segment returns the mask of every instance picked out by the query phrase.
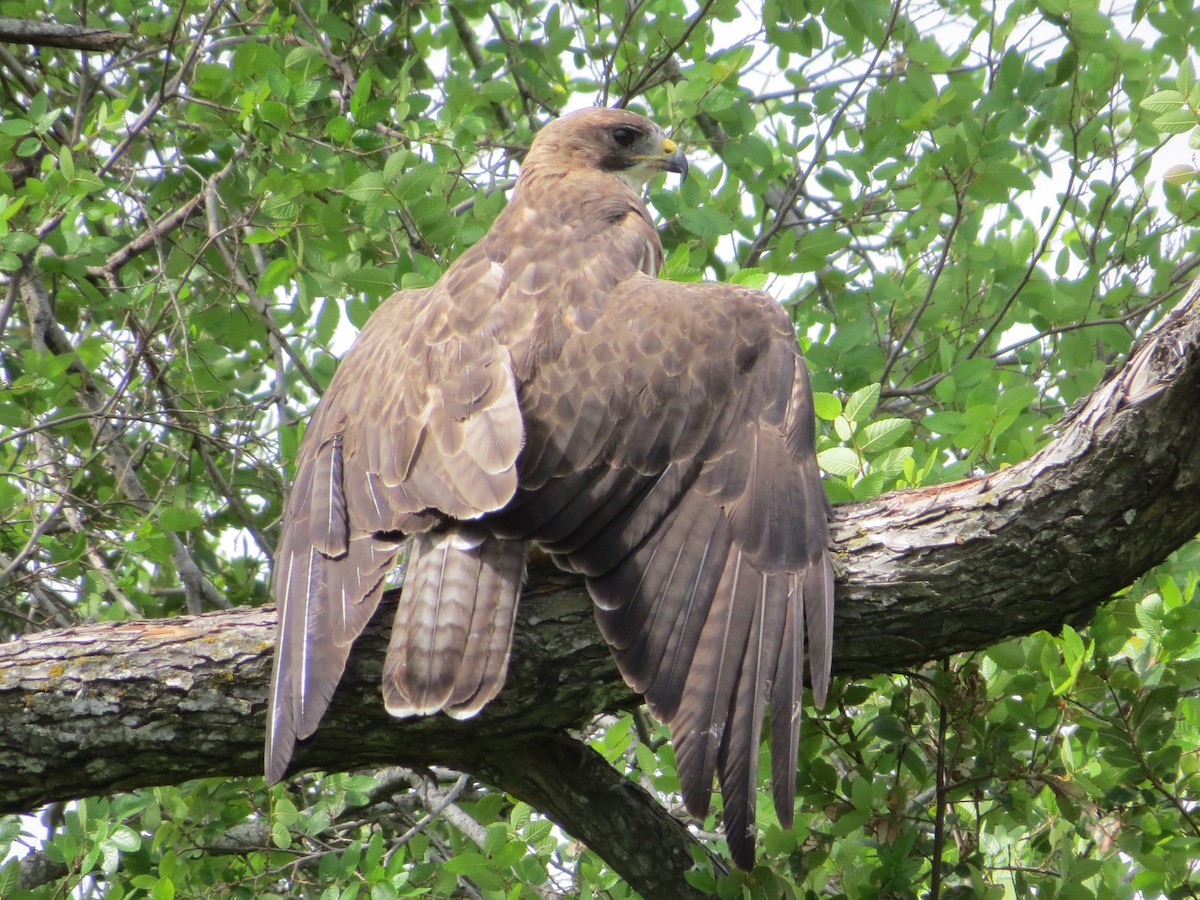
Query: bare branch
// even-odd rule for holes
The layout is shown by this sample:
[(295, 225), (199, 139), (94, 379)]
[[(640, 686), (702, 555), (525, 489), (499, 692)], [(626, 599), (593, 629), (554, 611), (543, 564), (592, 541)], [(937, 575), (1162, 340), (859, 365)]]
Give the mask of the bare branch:
[(110, 29), (60, 24), (4, 17), (0, 17), (0, 42), (81, 50), (113, 51), (119, 48), (133, 36), (129, 33), (115, 32)]

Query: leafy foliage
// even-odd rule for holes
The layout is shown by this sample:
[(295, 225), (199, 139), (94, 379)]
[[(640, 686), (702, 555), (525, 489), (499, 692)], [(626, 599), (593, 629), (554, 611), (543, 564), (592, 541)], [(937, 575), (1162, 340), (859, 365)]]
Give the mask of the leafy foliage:
[[(1112, 7), (1089, 0), (1021, 0), (997, 6), (959, 0), (702, 2), (329, 3), (148, 4), (111, 0), (87, 7), (87, 19), (134, 35), (113, 54), (12, 45), (0, 57), (0, 375), (0, 620), (7, 635), (52, 626), (263, 602), (282, 497), (303, 424), (353, 331), (394, 287), (428, 284), (491, 224), (535, 128), (556, 112), (592, 103), (628, 102), (673, 127), (695, 162), (692, 179), (650, 192), (663, 221), (669, 276), (763, 282), (790, 310), (813, 373), (828, 491), (836, 502), (993, 470), (1029, 456), (1053, 424), (1162, 313), (1196, 267), (1199, 195), (1169, 133), (1197, 132), (1197, 14), (1187, 2)], [(779, 830), (768, 802), (759, 808), (766, 857), (753, 874), (696, 878), (723, 897), (939, 895), (1073, 897), (1194, 896), (1200, 877), (1197, 549), (1189, 545), (1078, 629), (1011, 642), (923, 669), (840, 686), (804, 736), (797, 831)], [(451, 773), (381, 773), (309, 777), (268, 791), (258, 782), (211, 781), (90, 800), (50, 812), (44, 836), (17, 819), (0, 820), (0, 850), (24, 846), (46, 867), (19, 885), (17, 858), (0, 866), (0, 896), (323, 897), (631, 895), (606, 864), (527, 807)], [(628, 717), (598, 722), (592, 740), (612, 760), (670, 804), (678, 783), (662, 728)], [(69, 3), (6, 0), (4, 16), (78, 22)]]

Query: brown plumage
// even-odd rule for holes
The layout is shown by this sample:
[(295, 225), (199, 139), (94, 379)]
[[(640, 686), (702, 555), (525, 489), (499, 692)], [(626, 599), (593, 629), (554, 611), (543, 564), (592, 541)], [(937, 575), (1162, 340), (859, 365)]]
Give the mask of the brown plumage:
[(745, 869), (753, 864), (758, 749), (764, 715), (770, 710), (774, 801), (782, 824), (792, 822), (805, 653), (814, 694), (823, 703), (830, 670), (833, 579), (827, 548), (827, 507), (815, 458), (811, 390), (789, 318), (768, 295), (741, 286), (657, 281), (663, 251), (639, 190), (657, 171), (687, 172), (679, 150), (654, 123), (625, 111), (592, 108), (547, 124), (529, 150), (512, 200), (483, 239), (464, 253), (432, 288), (395, 294), (371, 317), (322, 398), (302, 443), (276, 561), (275, 589), (280, 611), (266, 755), (267, 778), (282, 778), (297, 740), (314, 733), (344, 668), (349, 649), (374, 611), (405, 534), (413, 538), (385, 667), (382, 694), (394, 715), (476, 714), (503, 686), (527, 546), (536, 541), (564, 568), (585, 575), (601, 627), (627, 680), (671, 728), (685, 804), (695, 817), (706, 815), (716, 771), (725, 797), (725, 825), (732, 858)]

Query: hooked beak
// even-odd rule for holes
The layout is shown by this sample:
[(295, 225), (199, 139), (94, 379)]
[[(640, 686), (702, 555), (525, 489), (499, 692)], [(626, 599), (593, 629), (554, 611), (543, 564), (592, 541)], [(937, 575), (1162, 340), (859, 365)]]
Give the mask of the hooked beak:
[(664, 138), (662, 142), (663, 162), (664, 169), (669, 172), (681, 175), (681, 181), (687, 178), (689, 166), (681, 148), (672, 139)]

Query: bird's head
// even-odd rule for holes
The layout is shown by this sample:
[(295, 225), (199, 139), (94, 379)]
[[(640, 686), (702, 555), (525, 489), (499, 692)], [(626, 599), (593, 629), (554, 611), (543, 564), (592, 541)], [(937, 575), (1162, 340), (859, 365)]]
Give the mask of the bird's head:
[(529, 171), (551, 162), (576, 168), (597, 169), (617, 176), (639, 192), (651, 178), (662, 172), (676, 173), (686, 179), (688, 163), (679, 146), (655, 123), (644, 117), (623, 109), (591, 108), (568, 114), (546, 125), (537, 135), (524, 162), (523, 171)]

